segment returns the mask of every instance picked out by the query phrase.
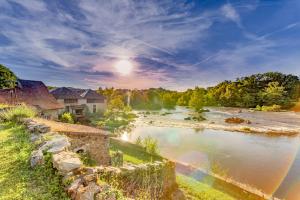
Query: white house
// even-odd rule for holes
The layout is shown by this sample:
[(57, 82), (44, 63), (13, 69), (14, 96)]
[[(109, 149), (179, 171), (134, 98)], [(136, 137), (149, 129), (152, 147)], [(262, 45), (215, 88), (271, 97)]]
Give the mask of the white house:
[(49, 92), (56, 98), (58, 102), (64, 105), (64, 111), (69, 112), (73, 114), (77, 117), (84, 117), (87, 113), (87, 112), (91, 113), (95, 113), (102, 112), (106, 109), (107, 103), (105, 98), (103, 95), (99, 94), (95, 91), (90, 89), (80, 89), (68, 87), (63, 87), (59, 88), (55, 88)]

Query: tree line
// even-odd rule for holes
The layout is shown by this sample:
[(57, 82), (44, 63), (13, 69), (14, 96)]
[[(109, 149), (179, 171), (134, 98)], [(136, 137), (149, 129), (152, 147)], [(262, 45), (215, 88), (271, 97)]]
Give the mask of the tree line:
[[(298, 101), (300, 94), (300, 82), (299, 77), (289, 74), (285, 74), (277, 72), (266, 72), (268, 73), (255, 74), (237, 79), (234, 81), (223, 81), (215, 86), (206, 88), (198, 87), (181, 92), (168, 90), (161, 88), (153, 88), (142, 90), (132, 90), (108, 88), (105, 89), (99, 88), (98, 92), (102, 94), (108, 98), (108, 100), (117, 98), (130, 106), (134, 109), (157, 110), (164, 108), (169, 109), (173, 109), (176, 105), (189, 107), (199, 111), (204, 106), (214, 106), (237, 107), (254, 108), (256, 107), (277, 105), (283, 108), (290, 108)], [(128, 101), (128, 95), (130, 95), (130, 101)]]

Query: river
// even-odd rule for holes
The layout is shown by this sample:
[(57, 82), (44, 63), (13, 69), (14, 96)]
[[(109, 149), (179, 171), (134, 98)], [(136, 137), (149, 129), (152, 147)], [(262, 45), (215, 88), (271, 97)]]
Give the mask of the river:
[[(300, 199), (300, 154), (299, 150), (300, 138), (297, 136), (293, 137), (283, 136), (271, 136), (264, 134), (254, 134), (207, 129), (195, 129), (183, 127), (167, 127), (169, 126), (160, 127), (141, 123), (137, 123), (136, 127), (129, 134), (125, 133), (121, 138), (133, 142), (139, 137), (144, 138), (148, 136), (157, 139), (160, 153), (165, 157), (206, 171), (215, 173), (225, 177), (229, 177), (233, 180), (281, 199), (294, 200)], [(163, 117), (172, 120), (183, 120), (187, 115), (188, 110), (184, 109), (178, 109)]]

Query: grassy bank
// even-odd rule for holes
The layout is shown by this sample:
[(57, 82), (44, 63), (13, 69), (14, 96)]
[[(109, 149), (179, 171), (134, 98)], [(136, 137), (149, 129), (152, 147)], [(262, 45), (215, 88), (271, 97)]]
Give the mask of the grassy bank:
[(177, 182), (179, 186), (183, 191), (188, 199), (208, 200), (220, 200), (218, 199), (227, 200), (234, 200), (234, 198), (205, 184), (198, 181), (192, 178), (179, 174), (177, 176)]
[[(183, 175), (177, 175), (177, 181), (181, 190), (184, 192), (188, 199), (195, 200), (193, 199), (206, 200), (220, 200), (218, 199), (227, 200), (235, 200), (232, 197), (205, 184)], [(160, 161), (164, 159), (160, 156), (154, 155), (148, 154), (150, 153), (145, 152), (144, 148), (136, 145), (121, 141), (111, 138), (110, 143), (110, 151), (111, 153), (119, 150), (123, 152), (124, 156), (124, 161), (129, 163), (138, 164), (155, 161), (157, 160)]]
[(117, 139), (111, 138), (110, 141), (110, 152), (112, 153), (118, 151), (118, 150), (123, 152), (124, 160), (126, 162), (135, 164), (139, 164), (149, 162), (160, 161), (164, 159), (161, 156), (157, 155), (153, 155), (146, 152), (145, 149), (137, 145), (136, 145), (126, 142), (121, 141)]
[(0, 200), (51, 200), (61, 200), (68, 199), (60, 184), (60, 177), (55, 172), (50, 161), (50, 156), (46, 157), (46, 164), (31, 170), (29, 161), (30, 155), (34, 148), (30, 141), (30, 136), (21, 125), (7, 124), (0, 124), (0, 166)]

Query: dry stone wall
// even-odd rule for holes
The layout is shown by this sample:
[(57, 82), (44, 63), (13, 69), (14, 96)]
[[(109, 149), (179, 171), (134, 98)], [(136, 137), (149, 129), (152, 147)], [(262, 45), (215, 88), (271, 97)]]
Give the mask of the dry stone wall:
[(52, 154), (52, 160), (53, 166), (63, 177), (63, 187), (72, 200), (106, 200), (129, 199), (139, 199), (143, 195), (142, 199), (181, 200), (185, 199), (184, 195), (178, 188), (175, 175), (175, 163), (168, 161), (157, 162), (137, 165), (127, 165), (116, 167), (106, 165), (110, 159), (104, 156), (98, 156), (100, 162), (105, 163), (96, 167), (88, 167), (84, 166), (78, 155), (73, 151), (85, 148), (89, 151), (94, 150), (86, 144), (88, 144), (94, 147), (100, 153), (109, 146), (102, 148), (100, 147), (104, 140), (97, 136), (79, 135), (69, 137), (61, 134), (49, 132), (50, 128), (42, 124), (39, 124), (31, 120), (24, 120), (24, 124), (31, 133), (31, 141), (37, 145), (37, 150), (32, 153), (31, 160), (31, 166), (33, 167), (44, 163), (44, 154), (48, 152)]

